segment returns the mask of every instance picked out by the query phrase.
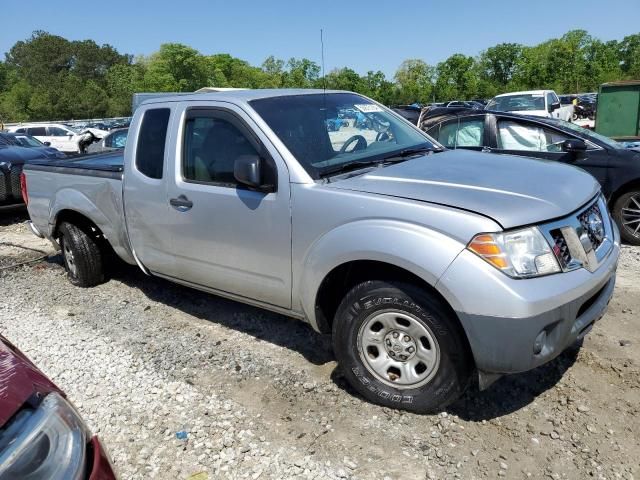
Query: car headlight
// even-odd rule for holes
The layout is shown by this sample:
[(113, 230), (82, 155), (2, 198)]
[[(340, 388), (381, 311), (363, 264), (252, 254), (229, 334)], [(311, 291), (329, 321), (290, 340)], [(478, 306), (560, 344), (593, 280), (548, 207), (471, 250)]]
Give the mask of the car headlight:
[(73, 480), (85, 478), (86, 451), (89, 433), (85, 425), (71, 405), (56, 393), (50, 393), (35, 410), (26, 408), (18, 413), (7, 426), (0, 430), (0, 480), (18, 479), (25, 480), (38, 480), (45, 479), (58, 480), (69, 479)]
[(532, 227), (515, 231), (496, 233), (480, 234), (474, 237), (467, 248), (478, 255), (492, 265), (511, 277), (520, 278), (526, 278), (556, 273), (561, 271), (559, 264), (546, 239), (536, 227)]

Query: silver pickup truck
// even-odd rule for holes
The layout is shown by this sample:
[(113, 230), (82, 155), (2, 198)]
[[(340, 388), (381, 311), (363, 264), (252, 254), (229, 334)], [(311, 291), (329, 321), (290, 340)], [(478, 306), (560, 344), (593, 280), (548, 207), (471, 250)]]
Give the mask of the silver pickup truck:
[(23, 180), (33, 231), (60, 246), (70, 282), (86, 288), (104, 281), (105, 256), (111, 251), (146, 273), (304, 320), (320, 333), (332, 333), (335, 354), (348, 382), (367, 399), (386, 406), (427, 413), (441, 409), (459, 396), (475, 374), (482, 389), (502, 375), (531, 369), (551, 360), (586, 334), (604, 313), (614, 289), (620, 239), (594, 178), (575, 167), (532, 159), (468, 151), (449, 151), (381, 104), (350, 92), (302, 90), (246, 90), (155, 99), (145, 102), (135, 113), (124, 153), (63, 162), (26, 165)]

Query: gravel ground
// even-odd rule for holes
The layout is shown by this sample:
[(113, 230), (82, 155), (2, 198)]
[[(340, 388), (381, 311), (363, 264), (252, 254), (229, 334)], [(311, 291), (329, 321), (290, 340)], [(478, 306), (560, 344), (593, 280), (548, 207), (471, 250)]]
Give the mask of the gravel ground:
[[(328, 337), (319, 335), (300, 322), (143, 275), (137, 269), (122, 266), (108, 283), (91, 289), (78, 289), (67, 283), (59, 258), (46, 243), (32, 236), (23, 224), (26, 214), (0, 212), (0, 283), (4, 299), (0, 306), (0, 331), (19, 347), (70, 396), (90, 426), (104, 440), (122, 479), (304, 478), (419, 479), (446, 478), (549, 478), (553, 479), (620, 478), (640, 477), (640, 334), (637, 326), (640, 309), (640, 248), (624, 247), (616, 292), (607, 315), (597, 324), (581, 348), (571, 349), (552, 362), (529, 373), (502, 378), (485, 393), (472, 389), (447, 411), (435, 416), (416, 415), (370, 405), (348, 388), (335, 364)], [(41, 255), (40, 251), (52, 253), (47, 259), (17, 267), (5, 267)]]

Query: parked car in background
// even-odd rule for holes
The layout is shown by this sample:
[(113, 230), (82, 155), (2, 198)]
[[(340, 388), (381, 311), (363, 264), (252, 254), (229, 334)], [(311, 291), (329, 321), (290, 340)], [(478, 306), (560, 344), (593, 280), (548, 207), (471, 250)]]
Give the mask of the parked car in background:
[(93, 435), (63, 391), (50, 380), (19, 350), (0, 334), (0, 377), (2, 381), (0, 399), (0, 479), (57, 480), (116, 480), (114, 469), (98, 437)]
[(513, 155), (541, 158), (569, 164), (586, 170), (598, 180), (624, 240), (635, 245), (640, 245), (640, 153), (604, 136), (565, 121), (497, 112), (462, 109), (455, 111), (440, 109), (426, 112), (420, 120), (420, 128), (448, 148), (460, 148), (511, 155), (502, 157), (506, 163), (513, 161)]
[(390, 107), (392, 111), (398, 114), (416, 126), (422, 109), (422, 107), (417, 105), (400, 105)]
[(449, 102), (445, 102), (441, 107), (452, 108), (458, 108), (463, 107), (475, 109), (484, 109), (484, 104), (474, 101), (451, 101)]
[[(585, 171), (554, 162), (460, 150), (451, 152), (383, 106), (356, 93), (303, 89), (263, 89), (150, 99), (137, 108), (124, 152), (70, 160), (54, 166), (46, 162), (25, 166), (24, 184), (33, 231), (60, 246), (70, 282), (84, 288), (104, 282), (106, 254), (112, 250), (130, 265), (138, 265), (145, 273), (278, 312), (308, 322), (317, 332), (332, 333), (335, 355), (348, 383), (367, 399), (381, 405), (421, 412), (438, 411), (459, 397), (475, 374), (484, 389), (503, 374), (526, 371), (548, 362), (585, 335), (602, 316), (613, 293), (619, 252), (619, 232), (610, 218), (599, 184)], [(338, 131), (329, 131), (326, 120), (348, 109), (357, 110), (366, 120)]]
[(9, 127), (7, 130), (12, 133), (16, 133), (27, 134), (36, 138), (44, 143), (48, 142), (50, 146), (66, 153), (83, 153), (88, 145), (99, 139), (103, 138), (108, 132), (103, 130), (96, 129), (88, 127), (81, 130), (77, 130), (62, 124), (27, 124)]
[(41, 142), (37, 139), (26, 134), (10, 133), (6, 133), (0, 132), (0, 143), (34, 149), (34, 150), (42, 153), (42, 155), (48, 158), (66, 158), (66, 155), (62, 152)]
[(109, 151), (123, 149), (126, 144), (129, 128), (113, 129), (101, 140), (88, 146), (86, 150), (87, 153), (96, 153)]
[(508, 93), (499, 95), (491, 99), (487, 104), (485, 108), (489, 110), (553, 118), (558, 118), (567, 121), (571, 121), (573, 116), (573, 104), (562, 105), (558, 96), (553, 90), (536, 90)]
[(51, 152), (48, 147), (42, 148), (36, 147), (32, 148), (16, 145), (12, 134), (0, 133), (0, 206), (20, 204), (23, 203), (20, 184), (20, 175), (25, 164), (34, 160), (60, 160), (59, 155), (65, 155), (57, 151)]

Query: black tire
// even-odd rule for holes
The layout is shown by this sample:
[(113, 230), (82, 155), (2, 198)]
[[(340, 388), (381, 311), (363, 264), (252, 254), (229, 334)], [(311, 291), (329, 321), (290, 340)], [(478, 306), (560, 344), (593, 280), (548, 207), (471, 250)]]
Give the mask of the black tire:
[(640, 191), (631, 191), (623, 194), (615, 201), (612, 214), (621, 234), (623, 241), (633, 245), (640, 245), (640, 228), (637, 233), (634, 233), (638, 223), (634, 221), (633, 223), (626, 225), (624, 223), (631, 220), (640, 219), (640, 216), (626, 217), (624, 215), (623, 209), (628, 208), (631, 201), (632, 202), (631, 207), (636, 207), (638, 202), (640, 202)]
[[(403, 409), (418, 413), (431, 413), (440, 411), (459, 397), (467, 387), (472, 369), (472, 364), (466, 339), (457, 319), (452, 318), (453, 313), (433, 295), (414, 285), (400, 282), (368, 281), (356, 286), (348, 293), (339, 306), (333, 325), (333, 341), (335, 354), (344, 375), (350, 385), (369, 401), (387, 407)], [(362, 326), (380, 312), (391, 311), (408, 315), (426, 327), (434, 337), (439, 349), (439, 363), (426, 384), (397, 388), (380, 380), (378, 375), (372, 373), (361, 357), (358, 338)], [(389, 353), (383, 352), (387, 359), (392, 360)], [(368, 354), (363, 349), (362, 355)]]
[(74, 285), (85, 288), (94, 286), (104, 282), (103, 255), (100, 247), (96, 238), (88, 228), (82, 228), (70, 223), (64, 222), (59, 226), (60, 238), (60, 243), (62, 250), (64, 264), (69, 281)]

